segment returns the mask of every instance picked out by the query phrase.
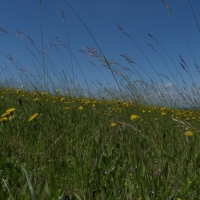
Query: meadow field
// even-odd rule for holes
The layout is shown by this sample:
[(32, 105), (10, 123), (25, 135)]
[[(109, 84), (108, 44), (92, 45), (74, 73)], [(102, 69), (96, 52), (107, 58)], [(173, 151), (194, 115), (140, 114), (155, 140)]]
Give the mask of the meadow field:
[[(22, 73), (20, 81), (25, 87), (20, 87), (17, 80), (8, 79), (5, 71), (1, 68), (5, 80), (0, 82), (0, 179), (0, 200), (19, 200), (47, 200), (51, 199), (58, 200), (93, 200), (97, 199), (122, 200), (200, 200), (200, 111), (198, 102), (199, 88), (194, 84), (190, 91), (188, 84), (183, 85), (192, 93), (184, 93), (180, 85), (176, 85), (173, 93), (167, 88), (156, 87), (156, 82), (148, 83), (143, 79), (138, 84), (120, 72), (114, 70), (101, 49), (83, 48), (81, 52), (100, 61), (112, 74), (116, 83), (116, 88), (106, 88), (100, 83), (92, 86), (96, 89), (92, 90), (87, 82), (84, 86), (75, 83), (75, 73), (69, 82), (63, 73), (58, 72), (56, 66), (52, 65), (53, 71), (57, 81), (55, 84), (52, 78), (46, 71), (44, 57), (49, 61), (51, 61), (47, 54), (39, 53), (38, 58), (31, 49), (22, 43), (25, 48), (44, 64), (38, 67), (42, 73), (42, 79), (21, 69), (20, 64), (10, 56), (1, 52), (2, 55), (15, 65)], [(190, 77), (190, 72), (185, 63), (184, 58), (180, 57), (182, 67)], [(133, 62), (127, 55), (121, 55), (129, 64)], [(119, 25), (118, 28), (126, 37), (131, 38)], [(40, 52), (33, 40), (28, 38), (30, 43)], [(6, 34), (10, 34), (1, 27), (0, 31)], [(147, 91), (157, 99), (147, 96)], [(152, 40), (157, 41), (153, 36), (149, 35)], [(181, 77), (181, 72), (177, 68), (177, 72)], [(172, 101), (175, 96), (177, 101)]]

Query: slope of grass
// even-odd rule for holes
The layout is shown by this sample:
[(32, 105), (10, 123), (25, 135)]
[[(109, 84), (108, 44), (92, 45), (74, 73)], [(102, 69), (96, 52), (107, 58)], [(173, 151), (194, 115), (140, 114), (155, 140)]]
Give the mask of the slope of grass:
[(199, 199), (200, 159), (199, 111), (169, 109), (164, 107), (142, 106), (133, 102), (113, 101), (101, 101), (96, 99), (78, 98), (71, 97), (69, 93), (61, 96), (57, 90), (54, 96), (44, 92), (40, 93), (35, 91), (31, 92), (6, 88), (0, 88), (1, 101), (0, 108), (1, 112), (0, 137), (1, 142), (0, 161), (1, 176), (0, 193), (0, 199), (56, 199), (60, 198), (67, 199), (67, 195), (70, 199), (174, 199), (178, 198), (185, 199)]

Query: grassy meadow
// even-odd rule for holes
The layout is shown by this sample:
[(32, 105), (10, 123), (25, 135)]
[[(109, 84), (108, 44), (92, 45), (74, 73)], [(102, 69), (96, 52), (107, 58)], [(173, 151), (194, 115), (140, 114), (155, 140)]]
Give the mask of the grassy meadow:
[[(36, 57), (42, 63), (36, 67), (44, 74), (42, 87), (36, 75), (29, 74), (21, 70), (23, 76), (20, 81), (29, 87), (22, 89), (5, 77), (5, 82), (0, 84), (0, 196), (1, 200), (50, 200), (94, 200), (98, 199), (121, 200), (200, 200), (200, 109), (195, 106), (196, 99), (185, 93), (181, 92), (181, 86), (175, 85), (176, 93), (172, 93), (180, 100), (173, 104), (169, 89), (154, 87), (157, 82), (148, 83), (141, 77), (142, 85), (138, 85), (121, 73), (120, 79), (99, 47), (99, 55), (92, 48), (84, 49), (83, 53), (87, 54), (103, 63), (112, 74), (116, 82), (117, 90), (107, 89), (103, 86), (96, 85), (95, 95), (87, 83), (82, 89), (80, 85), (75, 85), (75, 74), (73, 74), (71, 86), (60, 74), (56, 66), (52, 64), (54, 74), (60, 85), (54, 84), (51, 77), (46, 70), (45, 59), (50, 60), (47, 54), (39, 53), (38, 58), (31, 49), (22, 43), (24, 47)], [(154, 100), (148, 100), (149, 96), (144, 96), (150, 88), (161, 103), (155, 104)], [(12, 57), (4, 54), (7, 59), (14, 64), (17, 69), (21, 67)], [(190, 72), (181, 56), (181, 66), (190, 76)], [(29, 37), (29, 42), (40, 52), (35, 43)], [(129, 62), (132, 63), (131, 59), (125, 55), (121, 55)], [(198, 99), (198, 90), (192, 94)], [(184, 102), (187, 107), (179, 105)], [(1, 29), (5, 34), (7, 34), (5, 29)], [(125, 31), (125, 35), (132, 39)], [(154, 40), (154, 36), (148, 35)], [(198, 87), (194, 84), (194, 90)], [(123, 31), (120, 25), (118, 28)], [(182, 74), (177, 68), (177, 72)], [(186, 83), (185, 87), (189, 88)]]
[(200, 137), (199, 130), (200, 110), (189, 110), (171, 109), (164, 107), (146, 106), (120, 100), (105, 100), (71, 97), (69, 92), (61, 96), (58, 89), (53, 96), (44, 92), (15, 90), (8, 88), (1, 88), (1, 101), (0, 108), (1, 112), (0, 125), (1, 149), (0, 153), (1, 181), (0, 199), (60, 199), (105, 199), (199, 199), (200, 163), (199, 145)]

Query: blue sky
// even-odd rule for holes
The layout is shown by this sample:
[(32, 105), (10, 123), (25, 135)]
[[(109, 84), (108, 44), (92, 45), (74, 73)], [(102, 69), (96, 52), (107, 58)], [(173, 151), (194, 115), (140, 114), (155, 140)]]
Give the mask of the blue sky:
[[(67, 1), (78, 14), (92, 34), (109, 62), (117, 62), (121, 66), (113, 66), (113, 69), (122, 73), (127, 73), (132, 80), (137, 80), (141, 79), (149, 81), (147, 74), (151, 76), (158, 84), (162, 84), (157, 75), (162, 73), (171, 79), (162, 79), (164, 84), (177, 84), (168, 70), (170, 69), (179, 84), (182, 85), (181, 78), (174, 65), (162, 49), (148, 34), (151, 34), (163, 46), (165, 50), (170, 56), (187, 84), (192, 84), (191, 79), (179, 63), (180, 59), (179, 54), (184, 59), (198, 87), (200, 83), (198, 70), (194, 66), (194, 60), (179, 27), (181, 28), (191, 48), (198, 65), (200, 65), (200, 33), (194, 19), (191, 9), (187, 0), (180, 1), (166, 0), (174, 15), (169, 15), (170, 11), (166, 9), (162, 0), (142, 0), (138, 1), (130, 0), (103, 0), (99, 1), (95, 0), (69, 0)], [(108, 82), (115, 84), (112, 74), (108, 69), (101, 65), (101, 62), (78, 51), (84, 47), (92, 47), (99, 51), (97, 46), (84, 26), (64, 0), (41, 0), (42, 16), (42, 26), (45, 55), (45, 66), (48, 67), (51, 74), (50, 65), (46, 57), (47, 55), (59, 71), (64, 70), (69, 78), (72, 77), (72, 66), (78, 81), (81, 83), (85, 80), (92, 81), (100, 80), (104, 84)], [(34, 65), (41, 68), (38, 62), (25, 47), (26, 46), (32, 51), (41, 62), (40, 56), (28, 39), (27, 36), (31, 37), (39, 50), (42, 50), (40, 14), (40, 6), (38, 0), (26, 1), (28, 0), (2, 0), (0, 10), (1, 27), (9, 33), (0, 32), (0, 51), (13, 57), (15, 61), (19, 62), (22, 68), (30, 71), (34, 74), (36, 70)], [(6, 64), (11, 74), (6, 76), (12, 76), (17, 79), (19, 70), (5, 56), (0, 53), (0, 66), (4, 69)], [(191, 4), (199, 24), (200, 22), (200, 14), (197, 9), (200, 7), (200, 2), (196, 0), (191, 0)], [(79, 66), (74, 58), (70, 59), (70, 54), (67, 48), (59, 44), (55, 37), (58, 37), (70, 47), (73, 54), (78, 61)], [(131, 66), (120, 54), (125, 54), (131, 58), (137, 65)], [(133, 74), (123, 68), (129, 68), (134, 71), (136, 69), (141, 77)], [(116, 25), (121, 26), (131, 38), (127, 37)], [(147, 57), (151, 64), (146, 59), (134, 43), (135, 42)], [(49, 42), (56, 44), (57, 50), (50, 46)], [(148, 43), (152, 44), (156, 52), (154, 52)], [(1, 69), (1, 80), (5, 77)], [(62, 17), (61, 8), (65, 17), (65, 21)], [(23, 31), (21, 36), (16, 29)], [(82, 75), (79, 64), (84, 74)], [(90, 63), (92, 62), (96, 65), (95, 67)], [(146, 75), (142, 70), (146, 70)]]

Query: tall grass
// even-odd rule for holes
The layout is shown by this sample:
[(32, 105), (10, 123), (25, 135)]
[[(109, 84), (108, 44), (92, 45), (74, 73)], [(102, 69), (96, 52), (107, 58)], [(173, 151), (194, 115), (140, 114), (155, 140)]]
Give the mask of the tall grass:
[[(1, 113), (0, 124), (0, 199), (94, 199), (185, 199), (200, 199), (200, 175), (199, 171), (200, 163), (199, 143), (200, 139), (198, 99), (199, 93), (197, 86), (184, 59), (180, 55), (180, 65), (191, 78), (193, 85), (191, 89), (184, 80), (178, 67), (160, 42), (152, 34), (148, 34), (154, 44), (149, 43), (149, 47), (161, 58), (176, 84), (172, 89), (164, 84), (162, 77), (171, 80), (166, 75), (158, 73), (148, 57), (133, 38), (119, 25), (118, 29), (137, 47), (151, 67), (151, 71), (146, 70), (144, 66), (136, 62), (129, 56), (125, 54), (119, 55), (126, 60), (129, 67), (124, 67), (114, 61), (109, 61), (104, 54), (89, 29), (67, 1), (64, 2), (71, 8), (87, 30), (97, 45), (97, 50), (91, 47), (83, 47), (80, 52), (97, 60), (110, 71), (116, 82), (116, 86), (107, 87), (99, 81), (93, 82), (91, 87), (86, 79), (83, 71), (71, 49), (64, 11), (61, 11), (67, 35), (67, 43), (56, 37), (57, 42), (68, 48), (71, 62), (68, 62), (53, 42), (46, 41), (55, 51), (64, 66), (69, 66), (69, 68), (59, 71), (53, 61), (44, 50), (42, 26), (42, 17), (41, 18), (41, 47), (29, 36), (25, 36), (21, 31), (17, 32), (20, 37), (28, 39), (28, 44), (14, 36), (2, 27), (0, 31), (15, 38), (24, 47), (34, 60), (37, 75), (28, 71), (16, 60), (10, 55), (0, 52), (14, 66), (21, 72), (20, 80), (11, 79), (13, 75), (5, 63), (0, 67), (4, 79), (0, 84), (0, 109)], [(81, 84), (76, 76), (74, 68), (75, 61), (78, 65), (86, 84)], [(167, 63), (161, 53), (155, 48), (157, 44), (169, 58), (171, 63)], [(129, 75), (131, 72), (140, 78), (136, 81), (132, 80)], [(177, 73), (182, 78), (183, 86), (178, 85)], [(190, 1), (188, 1), (197, 25), (197, 21)], [(170, 69), (171, 64), (176, 68), (176, 75)], [(171, 8), (162, 0), (167, 9), (173, 14)], [(39, 1), (40, 11), (40, 16), (42, 16), (41, 1)], [(18, 82), (26, 87), (20, 89)], [(194, 57), (196, 67), (198, 67)], [(160, 82), (156, 81), (156, 76)]]

